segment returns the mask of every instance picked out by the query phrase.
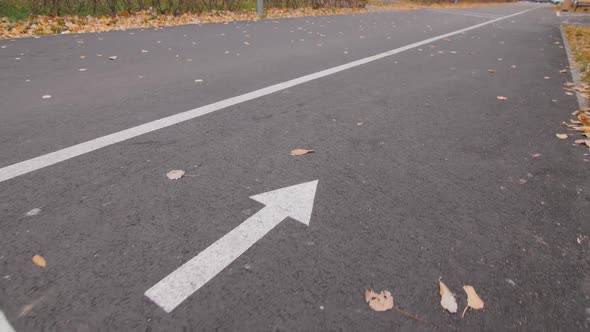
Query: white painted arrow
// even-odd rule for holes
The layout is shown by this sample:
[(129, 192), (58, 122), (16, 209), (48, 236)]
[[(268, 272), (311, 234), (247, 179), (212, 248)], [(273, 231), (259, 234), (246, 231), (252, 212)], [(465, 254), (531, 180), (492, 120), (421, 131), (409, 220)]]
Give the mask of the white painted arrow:
[(145, 292), (146, 296), (169, 313), (190, 296), (225, 268), (283, 220), (290, 217), (309, 226), (318, 180), (313, 181), (275, 190), (250, 197), (251, 198), (266, 205), (265, 207), (218, 240)]
[(6, 318), (3, 312), (0, 309), (0, 332), (15, 332), (15, 331), (10, 324)]

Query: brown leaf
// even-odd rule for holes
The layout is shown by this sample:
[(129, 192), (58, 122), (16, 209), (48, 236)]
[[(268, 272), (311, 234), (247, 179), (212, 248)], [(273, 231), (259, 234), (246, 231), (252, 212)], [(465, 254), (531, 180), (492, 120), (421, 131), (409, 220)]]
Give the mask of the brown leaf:
[(43, 256), (38, 255), (34, 255), (32, 258), (32, 262), (36, 265), (42, 267), (46, 267), (46, 261)]
[(484, 303), (478, 295), (475, 290), (473, 286), (465, 285), (463, 288), (467, 295), (468, 299), (468, 303), (464, 310), (462, 314), (462, 318), (463, 318), (466, 312), (469, 307), (475, 310), (478, 310), (483, 308), (484, 307)]
[(560, 133), (556, 134), (556, 137), (560, 139), (567, 139), (568, 137), (568, 135), (566, 134), (558, 134)]
[(366, 301), (371, 309), (375, 311), (381, 312), (389, 310), (393, 308), (394, 304), (393, 298), (390, 292), (385, 290), (380, 292), (379, 295), (372, 290), (365, 290), (365, 297)]
[(298, 149), (294, 149), (296, 150), (292, 150), (290, 153), (291, 156), (298, 156), (305, 155), (310, 153), (314, 153), (315, 151), (316, 150)]
[(584, 144), (589, 147), (590, 147), (590, 140), (584, 139), (579, 139), (574, 141), (577, 144)]
[(509, 99), (507, 97), (501, 96), (497, 96), (498, 101), (499, 100), (503, 100), (502, 101)]
[(574, 129), (578, 131), (586, 132), (590, 132), (590, 126), (581, 126), (579, 127), (575, 127)]
[(570, 122), (574, 124), (579, 124), (577, 125), (582, 124), (582, 122), (577, 120), (571, 119), (570, 118)]
[(584, 114), (578, 114), (578, 116), (577, 116), (580, 122), (587, 126), (590, 126), (590, 119)]

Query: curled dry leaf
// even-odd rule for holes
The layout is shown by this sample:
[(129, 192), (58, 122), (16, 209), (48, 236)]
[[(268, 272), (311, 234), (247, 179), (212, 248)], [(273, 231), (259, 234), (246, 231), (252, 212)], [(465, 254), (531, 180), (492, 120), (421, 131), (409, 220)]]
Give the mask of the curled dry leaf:
[(556, 136), (557, 138), (562, 139), (567, 139), (568, 137), (568, 135), (566, 134), (561, 134), (557, 133)]
[(506, 100), (509, 98), (502, 96), (497, 96), (498, 101), (499, 100), (503, 100), (501, 101)]
[(292, 156), (299, 156), (315, 152), (315, 150), (299, 149), (295, 149), (290, 152), (291, 157)]
[(471, 309), (477, 310), (481, 309), (484, 307), (484, 303), (478, 295), (475, 290), (473, 286), (465, 285), (463, 288), (467, 295), (468, 299), (468, 303), (464, 310), (462, 314), (462, 318), (463, 318), (468, 308), (473, 308)]
[(172, 170), (165, 175), (171, 180), (176, 180), (181, 178), (185, 175), (185, 171), (181, 170)]
[(32, 258), (32, 262), (36, 265), (42, 267), (46, 267), (46, 261), (43, 256), (38, 255), (34, 255)]
[(587, 126), (590, 126), (590, 119), (584, 114), (578, 114), (578, 116), (577, 116), (580, 122)]
[(439, 279), (439, 286), (440, 290), (441, 302), (440, 303), (442, 307), (451, 313), (456, 313), (458, 308), (458, 306), (455, 298), (453, 294), (447, 286)]
[(394, 304), (393, 298), (390, 292), (385, 290), (377, 293), (372, 290), (365, 290), (365, 299), (371, 309), (375, 311), (381, 312), (389, 310), (393, 308)]

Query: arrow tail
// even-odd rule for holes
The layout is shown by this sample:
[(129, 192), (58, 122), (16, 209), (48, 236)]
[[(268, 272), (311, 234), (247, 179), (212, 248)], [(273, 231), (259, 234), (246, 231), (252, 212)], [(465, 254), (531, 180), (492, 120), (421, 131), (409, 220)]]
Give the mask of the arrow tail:
[(145, 292), (146, 296), (168, 313), (172, 311), (181, 303), (224, 269), (253, 245), (261, 238), (287, 217), (284, 212), (271, 206), (266, 206), (187, 262)]

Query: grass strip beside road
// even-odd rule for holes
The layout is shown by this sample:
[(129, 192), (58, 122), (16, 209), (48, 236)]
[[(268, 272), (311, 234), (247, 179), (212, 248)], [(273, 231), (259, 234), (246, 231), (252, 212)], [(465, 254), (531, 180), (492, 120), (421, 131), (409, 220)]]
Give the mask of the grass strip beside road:
[(568, 25), (564, 25), (563, 28), (569, 43), (575, 64), (582, 77), (582, 82), (587, 85), (590, 85), (590, 67), (589, 69), (590, 61), (590, 27)]
[[(198, 13), (186, 13), (178, 15), (159, 14), (155, 11), (145, 10), (132, 13), (124, 11), (115, 16), (104, 15), (96, 16), (69, 15), (61, 16), (34, 15), (13, 17), (0, 17), (0, 39), (4, 39), (37, 36), (54, 34), (87, 33), (138, 28), (152, 28), (190, 24), (211, 23), (238, 21), (255, 21), (260, 19), (255, 10), (242, 9), (234, 11), (210, 11)], [(305, 7), (296, 9), (280, 8), (267, 8), (263, 18), (271, 19), (312, 16), (343, 15), (368, 12), (367, 8), (354, 8), (326, 7), (318, 8)], [(369, 1), (370, 6), (393, 10), (414, 10), (424, 8), (464, 8), (484, 6), (494, 6), (508, 3), (506, 2), (462, 2), (457, 5), (450, 3), (425, 3), (406, 0), (401, 0), (393, 4), (377, 0)]]

